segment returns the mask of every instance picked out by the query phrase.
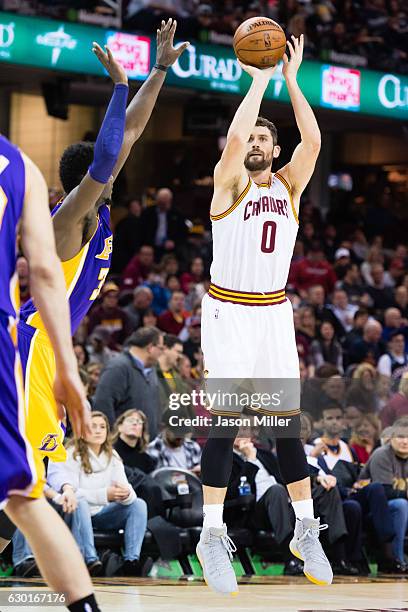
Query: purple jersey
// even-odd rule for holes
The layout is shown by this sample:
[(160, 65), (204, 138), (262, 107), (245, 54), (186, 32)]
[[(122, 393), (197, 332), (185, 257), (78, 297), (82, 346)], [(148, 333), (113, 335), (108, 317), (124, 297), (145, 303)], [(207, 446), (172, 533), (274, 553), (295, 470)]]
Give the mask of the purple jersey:
[(0, 312), (16, 319), (19, 308), (19, 301), (18, 280), (16, 270), (17, 248), (17, 235), (19, 222), (22, 214), (25, 194), (25, 168), (22, 156), (19, 150), (4, 137), (0, 135), (0, 252), (1, 256), (0, 275)]
[[(71, 330), (73, 335), (99, 294), (110, 268), (112, 248), (112, 232), (110, 226), (110, 211), (108, 205), (102, 204), (98, 210), (97, 227), (92, 237), (81, 249), (78, 254), (69, 260), (62, 262), (63, 269), (69, 302), (71, 318)], [(45, 331), (44, 325), (32, 299), (31, 299), (22, 306), (20, 317), (29, 325)], [(54, 215), (57, 208), (53, 210)]]

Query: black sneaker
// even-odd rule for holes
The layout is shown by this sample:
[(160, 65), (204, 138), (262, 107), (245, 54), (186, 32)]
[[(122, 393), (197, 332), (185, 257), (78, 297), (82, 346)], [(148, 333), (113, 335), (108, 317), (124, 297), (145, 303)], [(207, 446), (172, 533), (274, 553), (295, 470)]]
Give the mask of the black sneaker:
[(339, 561), (333, 562), (332, 567), (334, 574), (340, 575), (355, 576), (359, 575), (359, 568), (349, 562), (345, 560), (341, 560)]
[(90, 576), (93, 577), (100, 576), (103, 572), (103, 566), (100, 560), (98, 559), (87, 564), (87, 566)]
[(19, 577), (23, 577), (28, 578), (32, 577), (36, 575), (40, 575), (40, 573), (34, 558), (29, 558), (15, 566), (14, 571), (15, 575)]
[(285, 562), (283, 574), (288, 576), (292, 576), (303, 575), (303, 564), (300, 560), (296, 559), (291, 559)]
[(122, 570), (123, 575), (128, 576), (133, 576), (144, 577), (148, 575), (153, 565), (153, 561), (151, 557), (147, 557), (143, 562), (140, 560), (125, 561)]
[(388, 559), (378, 563), (378, 572), (380, 573), (393, 574), (408, 575), (408, 568), (406, 564), (396, 559), (392, 560), (393, 559)]

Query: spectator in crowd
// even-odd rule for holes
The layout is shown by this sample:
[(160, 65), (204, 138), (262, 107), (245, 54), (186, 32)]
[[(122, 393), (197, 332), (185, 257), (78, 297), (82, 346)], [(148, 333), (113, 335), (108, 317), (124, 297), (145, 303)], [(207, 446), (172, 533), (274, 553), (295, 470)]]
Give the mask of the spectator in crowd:
[(161, 489), (157, 482), (149, 475), (156, 469), (157, 461), (146, 452), (149, 441), (148, 426), (146, 415), (141, 411), (130, 409), (121, 414), (115, 422), (113, 441), (114, 447), (124, 463), (126, 474), (138, 497), (145, 500), (148, 508), (148, 518), (164, 515), (163, 499)]
[(153, 311), (152, 309), (148, 309), (143, 315), (142, 320), (142, 327), (156, 327), (157, 325), (157, 317)]
[(316, 321), (322, 323), (323, 321), (327, 321), (331, 322), (335, 330), (336, 337), (341, 338), (344, 333), (343, 327), (334, 314), (331, 308), (326, 305), (324, 289), (322, 285), (314, 285), (307, 291), (307, 302), (313, 309)]
[(350, 305), (359, 305), (361, 299), (365, 292), (364, 287), (362, 283), (359, 269), (357, 263), (350, 263), (345, 266), (344, 270), (343, 279), (337, 283), (337, 288), (345, 291)]
[(162, 313), (158, 318), (158, 326), (162, 331), (176, 336), (180, 333), (184, 326), (185, 321), (188, 316), (188, 312), (185, 309), (185, 297), (183, 291), (175, 291), (170, 298), (168, 310)]
[(333, 527), (327, 541), (333, 549), (332, 556), (333, 571), (337, 574), (356, 575), (363, 572), (362, 535), (362, 516), (361, 506), (356, 501), (347, 499), (342, 500), (337, 485), (337, 480), (334, 475), (328, 474), (319, 466), (318, 458), (321, 453), (322, 445), (316, 445), (308, 444), (312, 430), (310, 419), (301, 414), (301, 438), (307, 458), (310, 473), (312, 480), (312, 495), (316, 511), (323, 520)]
[(389, 335), (388, 346), (388, 352), (382, 355), (379, 360), (377, 367), (379, 374), (392, 379), (394, 385), (398, 385), (400, 379), (408, 370), (408, 354), (405, 349), (405, 337), (402, 331), (396, 330)]
[(342, 337), (353, 328), (354, 315), (358, 309), (359, 306), (349, 303), (347, 294), (344, 289), (335, 289), (332, 298), (332, 304), (331, 308), (334, 314), (342, 326), (344, 330)]
[(350, 365), (350, 351), (355, 344), (359, 342), (363, 339), (364, 327), (367, 322), (369, 318), (367, 309), (360, 307), (355, 313), (353, 319), (353, 325), (350, 331), (346, 335), (343, 341), (344, 357), (344, 365)]
[(323, 437), (314, 439), (314, 445), (317, 450), (318, 464), (325, 473), (335, 475), (342, 498), (356, 500), (361, 506), (362, 510), (363, 524), (370, 520), (373, 526), (379, 548), (379, 556), (378, 563), (379, 571), (395, 573), (405, 573), (405, 569), (399, 561), (395, 560), (392, 548), (392, 541), (395, 534), (391, 514), (384, 489), (380, 483), (367, 484), (358, 480), (359, 470), (354, 452), (340, 437), (344, 428), (343, 413), (340, 407), (334, 406), (326, 408), (323, 412)]
[(336, 251), (334, 255), (334, 269), (336, 276), (339, 280), (343, 279), (347, 268), (351, 262), (349, 249), (343, 247), (339, 247)]
[(384, 323), (382, 337), (385, 342), (388, 342), (392, 333), (396, 331), (400, 331), (404, 336), (408, 336), (408, 328), (404, 322), (402, 317), (401, 312), (398, 308), (394, 307), (390, 307), (385, 310), (384, 315)]
[(408, 319), (408, 289), (405, 285), (400, 285), (395, 289), (394, 293), (395, 305), (400, 311), (402, 316), (406, 323)]
[[(132, 290), (139, 285), (147, 280), (150, 274), (153, 270), (154, 262), (154, 250), (152, 246), (145, 244), (139, 248), (139, 250), (137, 254), (133, 256), (126, 266), (122, 273), (122, 289)], [(143, 236), (145, 239), (145, 233), (143, 230)]]
[(25, 302), (29, 300), (31, 296), (30, 292), (29, 279), (29, 273), (28, 262), (24, 256), (17, 257), (16, 268), (18, 278), (19, 290), (20, 302), (20, 306), (24, 305)]
[(323, 321), (320, 326), (318, 338), (312, 342), (310, 349), (310, 362), (317, 368), (326, 363), (330, 363), (336, 366), (339, 372), (343, 373), (343, 364), (342, 349), (340, 343), (335, 339), (334, 330), (332, 323), (328, 321)]
[(386, 282), (383, 265), (379, 263), (371, 265), (371, 274), (372, 280), (368, 285), (367, 292), (373, 301), (374, 308), (379, 311), (381, 311), (393, 305), (394, 301), (394, 296), (392, 288)]
[(157, 328), (140, 328), (129, 337), (125, 347), (121, 354), (112, 359), (102, 373), (95, 393), (94, 406), (108, 417), (109, 422), (113, 424), (117, 417), (127, 410), (136, 407), (144, 412), (148, 420), (150, 435), (154, 437), (157, 433), (160, 412), (159, 395), (159, 385), (155, 368), (163, 347), (163, 336)]
[(201, 453), (201, 449), (199, 445), (176, 428), (166, 426), (162, 432), (148, 445), (147, 450), (148, 454), (157, 461), (157, 467), (172, 467), (186, 469), (196, 474), (200, 474)]
[(381, 412), (380, 417), (383, 429), (390, 426), (398, 419), (404, 416), (408, 415), (408, 374), (405, 374), (400, 381), (398, 391), (392, 395), (388, 404), (383, 409)]
[(360, 417), (358, 421), (354, 424), (352, 433), (349, 444), (356, 456), (359, 463), (363, 465), (366, 464), (370, 456), (375, 449), (380, 446), (380, 437), (381, 423), (376, 415), (368, 413)]
[(362, 363), (354, 369), (352, 376), (352, 380), (347, 393), (346, 403), (355, 406), (364, 413), (370, 413), (378, 412), (378, 400), (376, 392), (376, 385), (378, 377), (376, 369), (370, 363)]
[[(287, 490), (283, 483), (275, 456), (269, 451), (256, 448), (247, 431), (241, 431), (235, 440), (234, 447), (232, 470), (226, 496), (227, 500), (236, 499), (238, 495), (238, 487), (242, 477), (246, 477), (248, 482), (255, 497), (255, 505), (250, 514), (249, 526), (255, 529), (265, 529), (274, 533), (274, 538), (279, 547), (284, 563), (284, 575), (299, 575), (303, 572), (302, 564), (292, 556), (289, 550), (289, 542), (291, 538), (294, 524), (294, 515), (288, 497)], [(225, 508), (224, 514), (227, 524), (234, 524), (236, 511)]]
[(189, 267), (191, 271), (182, 273), (180, 280), (181, 284), (181, 288), (187, 296), (190, 292), (192, 284), (196, 284), (202, 282), (204, 278), (204, 265), (202, 257), (195, 257), (191, 262)]
[(100, 304), (92, 308), (89, 315), (88, 326), (88, 333), (92, 333), (95, 327), (99, 325), (108, 330), (110, 337), (109, 348), (116, 349), (120, 347), (130, 333), (131, 327), (128, 317), (124, 310), (118, 304), (119, 288), (114, 282), (107, 282), (103, 287), (101, 293), (102, 300)]
[(128, 203), (128, 213), (124, 218), (120, 220), (115, 229), (113, 244), (111, 272), (121, 273), (132, 257), (139, 249), (142, 242), (143, 230), (140, 222), (140, 218), (142, 211), (142, 206), (139, 198), (132, 198)]
[(196, 367), (198, 354), (201, 344), (201, 316), (192, 316), (186, 321), (188, 332), (188, 338), (183, 343), (183, 351), (185, 355), (187, 355), (190, 360), (192, 367)]
[(385, 351), (385, 346), (381, 339), (382, 331), (382, 327), (380, 323), (374, 319), (370, 319), (364, 326), (362, 339), (356, 341), (350, 346), (349, 353), (349, 359), (350, 363), (360, 363), (364, 361), (373, 365), (376, 366), (379, 358)]
[(344, 413), (344, 419), (345, 427), (342, 438), (346, 441), (350, 439), (351, 435), (360, 419), (363, 415), (363, 411), (356, 406), (350, 404), (345, 406)]
[(299, 308), (294, 314), (295, 331), (296, 341), (298, 348), (299, 355), (309, 364), (310, 347), (317, 333), (316, 320), (313, 308), (308, 306), (304, 306)]
[(324, 254), (322, 246), (319, 242), (314, 242), (304, 259), (296, 263), (294, 267), (292, 282), (300, 296), (305, 298), (307, 294), (307, 290), (319, 283), (322, 287), (327, 297), (333, 290), (337, 279), (333, 267), (327, 260)]
[[(93, 412), (91, 416), (91, 432), (86, 434), (84, 439), (77, 439), (67, 450), (68, 455), (64, 468), (68, 470), (70, 477), (78, 496), (85, 498), (88, 504), (93, 527), (105, 531), (124, 530), (124, 574), (132, 576), (141, 575), (144, 569), (139, 558), (147, 523), (147, 509), (144, 500), (138, 499), (127, 479), (122, 461), (112, 447), (108, 418), (102, 412)], [(84, 535), (83, 548), (93, 557), (98, 558), (92, 535), (88, 532)]]
[(74, 352), (78, 363), (78, 367), (85, 367), (89, 360), (89, 354), (87, 348), (84, 343), (77, 341), (73, 341)]
[(102, 369), (102, 365), (98, 363), (94, 362), (95, 363), (89, 363), (86, 368), (86, 371), (88, 375), (89, 383), (89, 395), (93, 398), (99, 380)]
[(132, 331), (134, 331), (140, 327), (143, 323), (143, 317), (150, 308), (153, 301), (153, 294), (150, 288), (143, 286), (137, 286), (133, 292), (133, 299), (131, 303), (127, 305), (124, 309), (129, 319)]
[(390, 442), (379, 448), (373, 453), (360, 474), (360, 479), (369, 479), (375, 483), (381, 483), (385, 491), (392, 517), (395, 536), (393, 543), (393, 554), (407, 574), (408, 570), (404, 554), (404, 539), (406, 535), (408, 526), (408, 501), (407, 497), (408, 475), (408, 420), (396, 421), (392, 429)]
[[(158, 360), (157, 369), (159, 384), (161, 416), (169, 409), (169, 396), (173, 393), (181, 394), (186, 390), (185, 386), (178, 372), (177, 368), (179, 360), (183, 353), (183, 345), (177, 336), (170, 334), (164, 334), (164, 348)], [(179, 410), (174, 414), (180, 414)]]
[(155, 247), (155, 252), (158, 259), (164, 254), (169, 252), (173, 252), (177, 250), (177, 245), (181, 245), (187, 238), (188, 230), (185, 219), (173, 206), (173, 194), (171, 190), (167, 188), (163, 188), (158, 190), (156, 197), (155, 205), (150, 206), (143, 211), (141, 218), (141, 225), (143, 232), (145, 244), (147, 244)]
[(89, 354), (89, 364), (98, 364), (105, 367), (112, 357), (117, 354), (117, 353), (108, 347), (110, 340), (110, 333), (108, 329), (102, 325), (96, 325), (88, 339), (88, 343), (86, 347)]
[(150, 289), (153, 295), (152, 309), (154, 313), (157, 317), (161, 314), (168, 309), (168, 304), (171, 297), (171, 293), (169, 289), (164, 286), (164, 280), (162, 275), (158, 271), (150, 272), (147, 281), (143, 284)]

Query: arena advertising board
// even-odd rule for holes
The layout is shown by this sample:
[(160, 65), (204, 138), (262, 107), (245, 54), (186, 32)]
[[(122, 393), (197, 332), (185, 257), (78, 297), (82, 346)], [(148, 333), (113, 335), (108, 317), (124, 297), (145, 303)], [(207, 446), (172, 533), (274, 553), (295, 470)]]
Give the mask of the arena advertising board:
[[(103, 76), (104, 70), (90, 51), (94, 39), (101, 45), (109, 44), (115, 56), (125, 68), (130, 79), (145, 80), (155, 60), (155, 39), (149, 36), (133, 34), (91, 26), (39, 18), (24, 17), (0, 11), (0, 62), (26, 65), (68, 72), (75, 72)], [(298, 75), (299, 83), (307, 99), (313, 106), (406, 120), (408, 116), (408, 77), (392, 73), (387, 74), (369, 70), (336, 66), (313, 61), (304, 61)], [(170, 86), (220, 93), (245, 94), (250, 84), (250, 77), (244, 73), (236, 60), (232, 48), (214, 45), (193, 43), (169, 71), (166, 82)], [(266, 98), (285, 103), (290, 102), (280, 64), (266, 92)]]

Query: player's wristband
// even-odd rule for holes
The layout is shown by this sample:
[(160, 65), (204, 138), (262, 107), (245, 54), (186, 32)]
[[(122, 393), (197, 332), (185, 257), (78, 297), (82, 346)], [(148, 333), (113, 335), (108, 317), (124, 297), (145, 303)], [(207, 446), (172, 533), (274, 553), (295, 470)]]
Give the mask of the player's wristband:
[(153, 67), (166, 73), (167, 73), (169, 67), (161, 64), (156, 63)]

